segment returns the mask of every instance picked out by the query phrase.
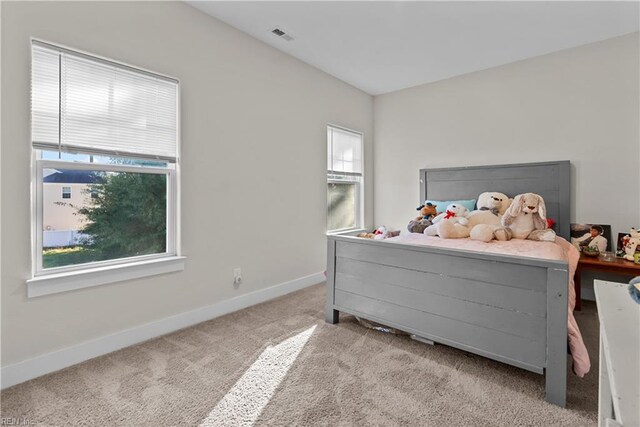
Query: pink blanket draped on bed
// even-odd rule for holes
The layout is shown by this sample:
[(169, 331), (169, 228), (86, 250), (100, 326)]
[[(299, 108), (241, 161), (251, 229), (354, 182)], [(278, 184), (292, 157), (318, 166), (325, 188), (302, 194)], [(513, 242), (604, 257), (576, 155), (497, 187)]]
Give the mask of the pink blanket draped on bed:
[(515, 239), (508, 242), (493, 241), (488, 243), (467, 239), (442, 239), (417, 233), (403, 234), (397, 237), (386, 239), (386, 241), (407, 244), (441, 247), (498, 254), (567, 261), (569, 268), (569, 280), (568, 287), (569, 291), (568, 306), (568, 340), (573, 362), (573, 371), (577, 376), (582, 377), (590, 371), (590, 361), (588, 353), (573, 313), (576, 301), (576, 296), (574, 286), (574, 276), (579, 258), (579, 253), (576, 248), (564, 239), (557, 236), (555, 243), (549, 242), (539, 242)]
[(576, 248), (563, 238), (557, 237), (555, 242), (564, 248), (567, 256), (569, 267), (569, 296), (568, 325), (569, 345), (573, 360), (573, 371), (577, 376), (582, 377), (590, 371), (590, 362), (589, 355), (573, 313), (576, 302), (576, 296), (574, 284), (574, 277), (580, 256), (579, 252)]

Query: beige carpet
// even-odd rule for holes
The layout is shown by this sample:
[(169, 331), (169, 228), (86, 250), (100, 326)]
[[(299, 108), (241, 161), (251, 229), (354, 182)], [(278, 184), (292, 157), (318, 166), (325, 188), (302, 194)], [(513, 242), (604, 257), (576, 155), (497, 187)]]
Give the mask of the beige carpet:
[(317, 425), (524, 426), (595, 426), (597, 411), (597, 353), (598, 323), (594, 303), (586, 303), (576, 315), (592, 358), (593, 371), (581, 380), (570, 373), (567, 410), (543, 402), (544, 380), (541, 376), (441, 345), (431, 346), (361, 327), (351, 316), (342, 316), (339, 325), (326, 325), (323, 319), (324, 287), (320, 285), (308, 289), (129, 348), (122, 350), (8, 389), (1, 394), (2, 417), (26, 418), (39, 426), (83, 425), (100, 426), (197, 426), (207, 419), (208, 425), (223, 424), (223, 418), (213, 420), (223, 409), (219, 402), (247, 406), (253, 402), (233, 402), (231, 390), (255, 377), (256, 368), (275, 365), (263, 356), (304, 331), (309, 335), (300, 351), (292, 356), (293, 364), (283, 375), (277, 387), (258, 417), (254, 425)]

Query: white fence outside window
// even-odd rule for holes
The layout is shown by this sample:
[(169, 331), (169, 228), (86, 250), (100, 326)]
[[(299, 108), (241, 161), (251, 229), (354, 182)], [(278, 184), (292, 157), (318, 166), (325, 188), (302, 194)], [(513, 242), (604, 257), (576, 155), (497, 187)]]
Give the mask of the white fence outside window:
[(43, 231), (43, 248), (51, 248), (77, 245), (89, 238), (89, 236), (80, 232), (79, 230), (61, 230), (59, 231)]

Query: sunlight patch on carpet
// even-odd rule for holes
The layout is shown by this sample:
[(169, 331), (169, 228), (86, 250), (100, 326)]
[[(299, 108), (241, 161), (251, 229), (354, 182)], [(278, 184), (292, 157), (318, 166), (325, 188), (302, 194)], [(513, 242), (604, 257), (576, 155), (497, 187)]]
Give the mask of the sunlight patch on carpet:
[(274, 346), (268, 346), (257, 359), (219, 402), (199, 427), (228, 426), (251, 426), (257, 419), (270, 400), (281, 381), (282, 381), (316, 328), (316, 325)]

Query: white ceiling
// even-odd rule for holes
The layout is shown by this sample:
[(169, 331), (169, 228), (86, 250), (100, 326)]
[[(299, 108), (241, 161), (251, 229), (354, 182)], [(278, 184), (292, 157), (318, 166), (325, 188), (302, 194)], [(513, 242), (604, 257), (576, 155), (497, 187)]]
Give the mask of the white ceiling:
[[(587, 2), (579, 1), (557, 2), (550, 1), (512, 2), (352, 2), (297, 1), (289, 2), (250, 1), (186, 1), (191, 5), (268, 44), (324, 71), (368, 93), (376, 95), (500, 65), (637, 31), (639, 31), (639, 2)], [(294, 37), (294, 41), (286, 41), (272, 34), (271, 30), (278, 26)]]

